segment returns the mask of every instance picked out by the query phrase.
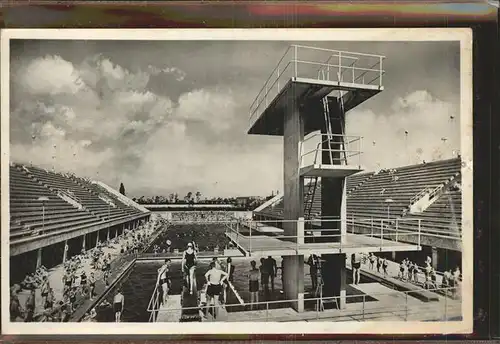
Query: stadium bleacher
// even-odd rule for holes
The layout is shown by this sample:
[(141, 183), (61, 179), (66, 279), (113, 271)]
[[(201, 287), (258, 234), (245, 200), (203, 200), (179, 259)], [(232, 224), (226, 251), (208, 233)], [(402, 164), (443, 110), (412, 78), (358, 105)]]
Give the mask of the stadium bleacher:
[[(433, 190), (460, 178), (461, 162), (459, 158), (451, 159), (367, 173), (359, 173), (347, 178), (347, 219), (362, 219), (373, 218), (378, 219), (387, 218), (388, 206), (386, 199), (392, 199), (389, 210), (391, 218), (396, 218), (421, 219), (421, 228), (422, 232), (441, 234), (458, 234), (461, 230), (461, 191), (444, 190), (438, 194), (435, 202), (422, 212), (415, 214), (408, 212), (411, 203), (422, 190)], [(263, 209), (256, 216), (266, 219), (281, 219), (283, 215), (283, 198), (277, 202)], [(311, 218), (319, 218), (321, 214), (321, 183), (318, 181), (311, 210)], [(406, 221), (398, 228), (410, 230), (417, 230), (418, 221)], [(311, 201), (308, 193), (308, 181), (304, 193), (304, 205)]]
[[(140, 210), (124, 204), (98, 186), (92, 187), (90, 183), (84, 184), (72, 176), (45, 170), (37, 167), (18, 164), (10, 164), (10, 240), (14, 241), (22, 237), (57, 231), (63, 229), (74, 229), (85, 228), (106, 221), (125, 219), (138, 214)], [(39, 201), (38, 197), (47, 197), (48, 201)]]
[(451, 159), (423, 164), (415, 165), (389, 170), (384, 170), (374, 175), (360, 187), (348, 195), (347, 201), (347, 208), (348, 216), (353, 216), (356, 218), (367, 218), (371, 217), (380, 218), (386, 217), (388, 206), (386, 202), (387, 198), (393, 200), (390, 206), (390, 211), (391, 217), (397, 217), (402, 216), (403, 211), (409, 207), (411, 199), (424, 189), (433, 189), (446, 183), (460, 174), (461, 163), (459, 159)]

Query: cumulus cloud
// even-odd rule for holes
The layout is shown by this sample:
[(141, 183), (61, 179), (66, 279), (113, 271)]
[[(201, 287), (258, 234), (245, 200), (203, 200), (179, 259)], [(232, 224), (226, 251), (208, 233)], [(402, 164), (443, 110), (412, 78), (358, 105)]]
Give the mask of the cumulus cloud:
[(81, 90), (84, 86), (79, 73), (74, 67), (73, 64), (57, 56), (46, 56), (37, 58), (33, 60), (24, 68), (20, 70), (16, 78), (26, 89), (29, 92), (35, 94), (45, 94), (54, 95), (64, 93), (74, 94)]
[[(81, 51), (93, 53), (79, 54), (61, 43), (57, 54), (37, 46), (28, 54), (25, 45), (11, 61), (11, 91), (10, 134), (12, 159), (62, 171), (73, 171), (81, 175), (99, 179), (117, 188), (122, 181), (132, 196), (195, 192), (209, 196), (264, 195), (283, 187), (282, 138), (245, 134), (248, 127), (248, 109), (253, 98), (283, 52), (281, 47), (267, 46), (264, 59), (252, 59), (260, 43), (220, 43), (214, 47), (212, 43), (205, 45), (198, 43), (179, 45), (179, 49), (142, 49), (129, 56), (130, 46), (117, 44), (112, 47), (97, 44), (90, 48), (81, 42)], [(398, 74), (388, 71), (386, 91), (347, 114), (347, 133), (364, 136), (363, 163), (367, 169), (404, 165), (421, 161), (449, 157), (459, 146), (459, 126), (458, 105), (448, 95), (459, 94), (451, 90), (442, 98), (444, 87), (436, 87), (431, 76), (423, 75), (427, 69), (421, 68), (413, 75), (404, 75), (398, 80)], [(401, 60), (406, 67), (408, 58), (402, 54)], [(199, 55), (204, 55), (204, 65), (199, 63)], [(416, 86), (407, 80), (421, 80)], [(225, 60), (220, 59), (221, 50), (225, 55)], [(414, 69), (404, 68), (408, 74)]]
[(426, 90), (417, 90), (406, 95), (395, 99), (386, 112), (376, 113), (370, 110), (360, 111), (353, 110), (346, 115), (346, 131), (355, 135), (363, 136), (363, 152), (362, 163), (367, 169), (372, 170), (384, 167), (395, 167), (440, 159), (451, 158), (460, 148), (458, 108), (452, 104), (436, 98)]

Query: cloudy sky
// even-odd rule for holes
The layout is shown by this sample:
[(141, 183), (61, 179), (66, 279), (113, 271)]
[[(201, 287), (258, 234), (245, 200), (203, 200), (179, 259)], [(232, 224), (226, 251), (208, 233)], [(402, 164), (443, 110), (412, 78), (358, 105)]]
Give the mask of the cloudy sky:
[[(102, 41), (19, 41), (11, 41), (11, 107), (10, 120), (11, 160), (29, 163), (99, 179), (117, 188), (122, 181), (131, 196), (194, 192), (198, 191), (207, 196), (268, 195), (273, 190), (282, 189), (282, 138), (247, 135), (249, 106), (289, 44), (301, 42), (158, 41), (154, 42)], [(459, 148), (459, 44), (452, 42), (413, 43), (307, 42), (308, 45), (386, 55), (384, 91), (347, 114), (347, 133), (364, 136), (363, 163), (369, 170), (449, 157)], [(404, 131), (409, 131), (406, 143)]]

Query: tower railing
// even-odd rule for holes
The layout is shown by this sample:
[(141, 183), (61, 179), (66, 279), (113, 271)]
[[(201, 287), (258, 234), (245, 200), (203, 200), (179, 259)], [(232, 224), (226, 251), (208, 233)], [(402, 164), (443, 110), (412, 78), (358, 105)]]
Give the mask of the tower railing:
[[(301, 147), (301, 167), (312, 165), (354, 165), (361, 166), (361, 157), (362, 153), (361, 149), (362, 145), (362, 137), (360, 136), (333, 134), (322, 134), (318, 133), (310, 136), (303, 141)], [(328, 155), (328, 161), (324, 162), (323, 155), (326, 151)], [(305, 147), (310, 145), (316, 143), (312, 149), (306, 149)], [(330, 142), (329, 146), (324, 144)]]
[(290, 45), (272, 71), (250, 106), (249, 115), (251, 124), (260, 115), (288, 83), (293, 78), (302, 78), (320, 82), (333, 82), (349, 84), (355, 84), (359, 86), (373, 86), (381, 88), (384, 73), (383, 66), (384, 56), (380, 55), (360, 53), (298, 45)]
[[(356, 249), (363, 248), (369, 250), (393, 249), (395, 244), (407, 244), (421, 247), (421, 219), (416, 218), (400, 219), (351, 219), (342, 220), (337, 218), (321, 218), (319, 219), (280, 220), (251, 220), (236, 222), (225, 222), (226, 234), (236, 245), (244, 250), (249, 254), (270, 250), (295, 250), (297, 255), (300, 250), (309, 250), (308, 245), (321, 243), (330, 246), (341, 253), (348, 249)], [(346, 240), (348, 235), (354, 234), (366, 237), (362, 243), (351, 240)], [(296, 228), (296, 235), (285, 235), (285, 230), (291, 226)], [(411, 230), (400, 228), (401, 223), (411, 223), (416, 223)], [(371, 223), (370, 228), (366, 225)]]

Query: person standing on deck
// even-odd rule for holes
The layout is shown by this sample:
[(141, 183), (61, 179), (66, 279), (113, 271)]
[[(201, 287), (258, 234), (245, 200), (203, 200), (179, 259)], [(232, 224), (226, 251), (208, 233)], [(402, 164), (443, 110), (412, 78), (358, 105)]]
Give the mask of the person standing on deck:
[(358, 285), (360, 281), (360, 277), (361, 259), (361, 255), (358, 253), (353, 253), (351, 256), (352, 276), (353, 280), (353, 284)]
[(170, 289), (170, 279), (169, 275), (170, 271), (170, 264), (171, 260), (170, 259), (166, 259), (164, 264), (158, 271), (158, 285), (162, 290), (162, 297), (161, 304), (165, 305), (168, 297), (168, 292)]
[(277, 274), (277, 265), (276, 261), (272, 256), (268, 256), (267, 261), (266, 259), (267, 267), (267, 272), (268, 270), (271, 286), (271, 290), (274, 296), (274, 279)]
[(210, 270), (205, 274), (205, 278), (208, 284), (206, 293), (207, 295), (207, 304), (213, 304), (215, 307), (215, 311), (214, 318), (218, 317), (217, 316), (217, 308), (219, 301), (219, 297), (222, 291), (222, 284), (228, 276), (228, 274), (221, 270), (216, 268), (216, 264), (212, 261), (210, 264)]
[(121, 316), (123, 312), (124, 308), (124, 296), (121, 292), (121, 291), (120, 287), (117, 291), (117, 293), (114, 297), (113, 305), (113, 309), (115, 314), (115, 322), (121, 322)]
[(223, 302), (226, 303), (227, 301), (227, 288), (229, 287), (229, 283), (233, 281), (233, 276), (235, 267), (232, 263), (232, 261), (231, 257), (228, 257), (226, 261), (226, 265), (224, 269), (224, 270), (228, 275), (228, 279), (224, 280), (223, 291)]
[(317, 273), (318, 269), (318, 258), (316, 254), (313, 254), (309, 256), (307, 263), (310, 267), (310, 275), (312, 284), (312, 288), (314, 292), (315, 291), (317, 287), (318, 283), (318, 277)]
[(254, 303), (258, 303), (259, 301), (259, 295), (258, 297), (259, 291), (259, 269), (256, 268), (256, 263), (253, 259), (251, 262), (251, 268), (248, 274), (249, 285), (250, 299), (250, 310), (253, 310)]
[(263, 288), (264, 294), (264, 299), (266, 300), (268, 299), (269, 291), (269, 273), (265, 258), (261, 258), (260, 261), (261, 264), (259, 268), (261, 275), (261, 284)]

